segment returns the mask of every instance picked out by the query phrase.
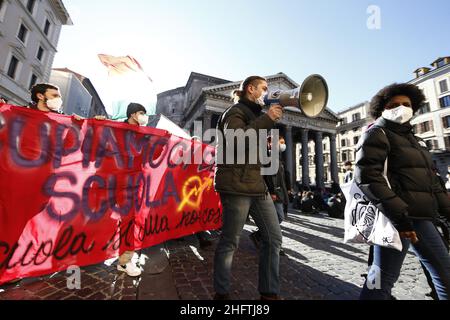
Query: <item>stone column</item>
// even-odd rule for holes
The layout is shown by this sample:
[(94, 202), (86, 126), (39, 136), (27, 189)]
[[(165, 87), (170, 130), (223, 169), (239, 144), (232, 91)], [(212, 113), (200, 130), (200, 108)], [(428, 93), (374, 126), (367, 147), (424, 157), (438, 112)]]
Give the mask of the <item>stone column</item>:
[(316, 132), (315, 133), (315, 142), (316, 172), (316, 186), (319, 188), (324, 188), (324, 164), (323, 143), (323, 133), (318, 131)]
[(205, 131), (211, 129), (212, 121), (212, 114), (208, 113), (206, 113), (202, 116), (203, 122), (203, 131)]
[(302, 155), (302, 185), (304, 188), (309, 187), (310, 182), (309, 171), (309, 152), (308, 148), (309, 138), (309, 130), (305, 129), (301, 129)]
[(295, 171), (294, 162), (295, 164), (294, 157), (294, 151), (295, 153), (292, 131), (292, 127), (288, 125), (287, 127), (286, 125), (286, 132), (285, 136), (287, 148), (286, 151), (286, 167), (290, 174), (289, 176), (291, 185), (293, 187), (295, 182), (293, 178), (295, 174), (294, 169)]
[(331, 175), (333, 182), (339, 183), (339, 178), (337, 152), (337, 145), (336, 138), (337, 140), (336, 134), (331, 134), (330, 137), (330, 147), (331, 165), (330, 163), (331, 169)]
[[(203, 130), (201, 139), (202, 138), (203, 140), (203, 136), (206, 131), (210, 129), (211, 129), (212, 125), (212, 114), (210, 113), (205, 113), (202, 118), (203, 122)], [(210, 143), (210, 141), (203, 141), (206, 143)]]

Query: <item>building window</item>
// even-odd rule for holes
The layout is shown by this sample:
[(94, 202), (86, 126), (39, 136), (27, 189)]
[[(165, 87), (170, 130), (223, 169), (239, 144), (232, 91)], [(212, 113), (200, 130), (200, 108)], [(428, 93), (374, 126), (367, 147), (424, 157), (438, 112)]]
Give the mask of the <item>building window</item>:
[(30, 80), (29, 89), (30, 91), (31, 89), (37, 82), (37, 76), (34, 74), (33, 73)]
[(446, 150), (450, 150), (450, 136), (446, 136), (445, 138), (444, 136), (445, 146)]
[(48, 36), (49, 35), (50, 27), (51, 25), (49, 20), (47, 19), (46, 18), (44, 29), (44, 34)]
[(447, 80), (443, 80), (439, 82), (440, 89), (441, 93), (444, 93), (448, 91), (448, 87)]
[(341, 141), (341, 145), (342, 147), (346, 147), (346, 139), (342, 139)]
[(359, 113), (355, 113), (357, 114), (353, 114), (352, 117), (352, 121), (355, 122), (361, 120), (361, 114)]
[(418, 134), (421, 134), (429, 132), (434, 130), (434, 128), (433, 121), (428, 121), (416, 125), (415, 127), (414, 125), (414, 132)]
[(438, 141), (434, 139), (432, 140), (428, 140), (426, 141), (427, 147), (431, 150), (438, 150), (439, 148)]
[(445, 108), (450, 106), (450, 95), (449, 95), (447, 96), (446, 96), (442, 98), (440, 98), (440, 102), (441, 108)]
[(342, 154), (342, 162), (347, 162), (348, 161), (347, 154), (348, 153), (344, 152)]
[(14, 56), (11, 56), (11, 58), (8, 69), (8, 73), (7, 71), (8, 76), (14, 79), (16, 78), (16, 75), (19, 64), (19, 60)]
[(354, 145), (357, 145), (359, 141), (359, 137), (354, 137), (353, 139)]
[(422, 107), (418, 110), (417, 114), (419, 115), (429, 113), (430, 111), (430, 105), (427, 101), (426, 103), (424, 103)]
[(443, 67), (445, 64), (445, 60), (443, 59), (439, 61), (438, 60), (437, 67), (438, 68)]
[(433, 131), (434, 127), (433, 129), (433, 122), (431, 121), (426, 122), (422, 123), (423, 127), (422, 125), (422, 131), (423, 133)]
[(442, 119), (443, 121), (443, 127), (446, 129), (450, 128), (450, 115), (448, 116), (447, 116)]
[(425, 129), (425, 123), (419, 123), (417, 126), (417, 132), (418, 134), (422, 134), (422, 133), (426, 132)]
[(21, 24), (19, 30), (18, 34), (17, 36), (20, 41), (25, 44), (28, 32), (28, 29), (24, 26), (26, 25)]
[(37, 59), (40, 61), (42, 61), (44, 53), (44, 49), (40, 46), (39, 46), (37, 54)]
[(36, 0), (28, 0), (27, 2), (27, 6), (26, 6), (28, 11), (32, 14), (33, 14), (33, 11), (35, 6)]
[(348, 123), (347, 118), (342, 118), (341, 122), (343, 124), (341, 125), (346, 125)]

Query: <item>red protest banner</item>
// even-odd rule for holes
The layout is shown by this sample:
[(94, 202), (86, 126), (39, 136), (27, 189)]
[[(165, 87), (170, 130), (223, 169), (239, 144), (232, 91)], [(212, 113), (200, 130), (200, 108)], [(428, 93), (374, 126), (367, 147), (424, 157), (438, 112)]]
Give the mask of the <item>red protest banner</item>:
[[(9, 105), (0, 105), (0, 284), (18, 278), (37, 276), (65, 270), (71, 265), (84, 266), (99, 263), (129, 250), (137, 250), (201, 231), (219, 229), (222, 223), (222, 214), (220, 200), (213, 187), (214, 148), (170, 135), (165, 131), (108, 121), (87, 120), (77, 121), (71, 117), (52, 113), (47, 113)], [(202, 164), (187, 164), (186, 155), (191, 155), (190, 159), (197, 159), (194, 154), (204, 154)]]

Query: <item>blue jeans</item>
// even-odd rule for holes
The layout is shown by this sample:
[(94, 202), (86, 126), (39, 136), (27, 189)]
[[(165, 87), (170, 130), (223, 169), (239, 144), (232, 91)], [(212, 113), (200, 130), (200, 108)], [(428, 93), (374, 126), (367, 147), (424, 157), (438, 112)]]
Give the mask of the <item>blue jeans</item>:
[(282, 236), (277, 214), (274, 204), (269, 195), (265, 198), (220, 194), (223, 208), (223, 226), (220, 240), (215, 253), (214, 268), (214, 286), (216, 293), (224, 295), (230, 293), (231, 281), (231, 272), (234, 253), (239, 246), (239, 242), (248, 214), (250, 214), (258, 227), (261, 234), (261, 244), (259, 262), (259, 292), (263, 295), (279, 295), (280, 291), (279, 278), (279, 255), (282, 243)]
[(274, 202), (274, 203), (276, 210), (278, 218), (280, 225), (284, 220), (285, 218), (284, 207), (283, 203), (279, 202)]
[(410, 246), (412, 246), (413, 251), (429, 272), (431, 276), (439, 298), (441, 300), (448, 300), (450, 293), (450, 256), (437, 229), (431, 221), (425, 220), (413, 220), (414, 229), (418, 235), (419, 242), (415, 244), (411, 244), (409, 240), (402, 239), (404, 248), (402, 252), (378, 246), (374, 246), (374, 262), (369, 272), (368, 279), (365, 284), (361, 293), (360, 300), (389, 300), (391, 297), (391, 292), (400, 275), (401, 268), (407, 254)]

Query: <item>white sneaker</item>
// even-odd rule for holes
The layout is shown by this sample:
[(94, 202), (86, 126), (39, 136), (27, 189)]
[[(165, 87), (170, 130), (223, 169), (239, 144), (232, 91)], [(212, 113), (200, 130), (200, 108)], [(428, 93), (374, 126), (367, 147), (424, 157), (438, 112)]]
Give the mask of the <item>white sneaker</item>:
[(131, 262), (130, 262), (123, 266), (119, 265), (118, 264), (117, 269), (118, 271), (127, 273), (128, 276), (132, 277), (136, 277), (140, 276), (142, 272), (140, 268), (135, 264)]

